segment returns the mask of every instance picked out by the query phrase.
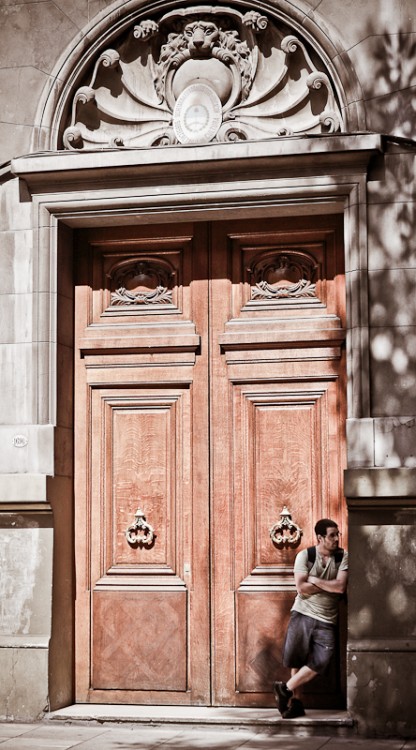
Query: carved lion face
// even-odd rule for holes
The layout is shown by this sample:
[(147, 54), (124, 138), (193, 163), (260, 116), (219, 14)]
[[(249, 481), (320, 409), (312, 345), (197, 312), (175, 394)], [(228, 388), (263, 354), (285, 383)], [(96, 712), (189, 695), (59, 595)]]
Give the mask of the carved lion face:
[(192, 57), (204, 57), (208, 56), (218, 39), (220, 32), (215, 23), (202, 20), (187, 23), (183, 31), (184, 36), (188, 44), (188, 48)]

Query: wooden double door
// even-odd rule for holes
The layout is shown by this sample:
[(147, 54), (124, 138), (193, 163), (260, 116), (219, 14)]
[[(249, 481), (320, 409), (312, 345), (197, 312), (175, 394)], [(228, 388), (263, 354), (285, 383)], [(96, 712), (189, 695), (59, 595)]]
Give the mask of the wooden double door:
[[(345, 527), (342, 475), (344, 464), (344, 285), (342, 228), (336, 217), (308, 219), (168, 224), (93, 230), (77, 235), (76, 303), (75, 474), (76, 550), (76, 699), (83, 702), (273, 706), (272, 682), (285, 674), (280, 662), (281, 647), (294, 593), (292, 561), (301, 547), (314, 542), (313, 527), (318, 517), (333, 516)], [(341, 681), (337, 670), (321, 689), (320, 705), (329, 707), (339, 702)]]

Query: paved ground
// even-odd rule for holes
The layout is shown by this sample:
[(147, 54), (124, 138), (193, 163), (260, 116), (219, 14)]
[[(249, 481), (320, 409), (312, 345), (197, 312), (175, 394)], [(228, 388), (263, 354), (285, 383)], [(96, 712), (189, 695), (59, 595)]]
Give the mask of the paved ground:
[(130, 725), (122, 726), (89, 724), (83, 725), (51, 722), (34, 724), (8, 723), (0, 723), (0, 750), (67, 750), (74, 747), (80, 750), (172, 750), (363, 750), (416, 750), (416, 740), (380, 740), (333, 736), (294, 736), (283, 733), (283, 727), (252, 730), (248, 728), (237, 729), (217, 727), (212, 728), (199, 726), (187, 727)]

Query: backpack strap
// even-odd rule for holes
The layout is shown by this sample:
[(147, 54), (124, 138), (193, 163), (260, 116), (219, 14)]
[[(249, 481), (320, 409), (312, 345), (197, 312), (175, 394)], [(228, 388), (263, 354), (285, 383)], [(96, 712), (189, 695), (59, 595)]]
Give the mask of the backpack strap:
[[(307, 548), (307, 559), (308, 569), (310, 570), (313, 566), (316, 559), (316, 546), (312, 546)], [(338, 548), (334, 554), (335, 563), (338, 568), (341, 563), (343, 558), (344, 553), (344, 549)]]
[(307, 548), (307, 560), (308, 568), (310, 571), (313, 566), (316, 559), (316, 548), (315, 546), (311, 546)]
[(344, 550), (343, 548), (339, 548), (335, 551), (334, 556), (335, 562), (338, 567), (341, 563), (344, 555)]

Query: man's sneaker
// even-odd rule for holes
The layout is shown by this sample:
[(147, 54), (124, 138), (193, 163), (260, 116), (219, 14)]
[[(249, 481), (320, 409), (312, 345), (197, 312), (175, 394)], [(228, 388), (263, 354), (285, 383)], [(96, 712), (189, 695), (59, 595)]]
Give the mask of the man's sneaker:
[(286, 719), (291, 719), (299, 717), (305, 716), (304, 706), (300, 700), (293, 697), (287, 709), (287, 710), (283, 712), (282, 717)]
[(273, 687), (273, 692), (277, 702), (279, 711), (283, 715), (288, 710), (289, 700), (293, 696), (293, 692), (287, 688), (286, 683), (282, 682), (274, 682)]

